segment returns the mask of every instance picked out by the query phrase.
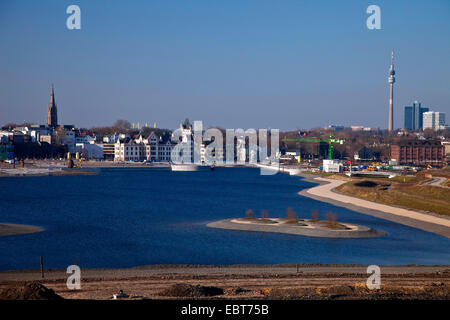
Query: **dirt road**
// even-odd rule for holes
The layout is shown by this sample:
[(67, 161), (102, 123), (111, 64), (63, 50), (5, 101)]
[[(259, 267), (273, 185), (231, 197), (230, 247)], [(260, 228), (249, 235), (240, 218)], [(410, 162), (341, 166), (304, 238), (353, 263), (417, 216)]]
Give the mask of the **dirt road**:
[(422, 183), (424, 185), (428, 185), (433, 186), (445, 188), (450, 188), (442, 184), (448, 179), (444, 177), (435, 177), (430, 180)]

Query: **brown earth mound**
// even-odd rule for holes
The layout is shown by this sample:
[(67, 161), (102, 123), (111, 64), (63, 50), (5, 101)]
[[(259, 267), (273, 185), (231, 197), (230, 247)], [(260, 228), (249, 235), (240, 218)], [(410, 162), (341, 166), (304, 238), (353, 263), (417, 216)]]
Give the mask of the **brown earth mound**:
[(220, 295), (224, 294), (224, 290), (220, 288), (211, 286), (206, 286), (183, 284), (175, 284), (160, 293), (161, 296), (184, 297), (206, 297)]
[(0, 289), (0, 300), (59, 300), (64, 298), (55, 293), (53, 289), (48, 288), (38, 282), (29, 282), (22, 285), (18, 285), (12, 286), (8, 288)]
[(309, 287), (303, 288), (284, 288), (272, 289), (268, 288), (261, 291), (270, 298), (281, 299), (358, 299), (376, 299), (380, 300), (393, 299), (421, 299), (448, 300), (450, 296), (450, 289), (442, 282), (438, 282), (427, 286), (415, 286), (411, 287), (405, 286), (382, 286), (380, 290), (369, 290), (364, 283), (356, 283), (353, 285), (344, 285), (322, 286), (314, 288)]

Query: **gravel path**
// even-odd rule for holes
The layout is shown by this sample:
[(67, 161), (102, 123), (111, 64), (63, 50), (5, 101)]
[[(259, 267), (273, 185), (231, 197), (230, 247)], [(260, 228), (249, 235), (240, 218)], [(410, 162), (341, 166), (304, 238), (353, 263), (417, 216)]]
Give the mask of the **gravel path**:
[(433, 180), (423, 182), (422, 184), (425, 185), (434, 186), (439, 187), (446, 188), (450, 189), (450, 187), (448, 187), (442, 184), (448, 179), (444, 177), (435, 177), (431, 179)]
[(414, 211), (361, 199), (338, 193), (332, 190), (348, 181), (322, 178), (316, 178), (310, 181), (317, 183), (318, 181), (320, 185), (306, 190), (302, 190), (299, 194), (308, 197), (321, 201), (327, 202), (332, 204), (377, 217), (423, 230), (434, 233), (450, 238), (450, 219), (446, 217)]

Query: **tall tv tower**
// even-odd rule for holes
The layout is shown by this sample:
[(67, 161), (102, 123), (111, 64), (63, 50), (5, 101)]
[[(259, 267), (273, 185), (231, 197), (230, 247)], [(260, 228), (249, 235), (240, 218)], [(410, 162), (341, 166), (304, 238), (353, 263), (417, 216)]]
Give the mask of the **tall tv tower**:
[(389, 111), (389, 115), (388, 130), (389, 132), (393, 130), (393, 89), (395, 81), (394, 61), (394, 50), (392, 50), (391, 59), (391, 63), (389, 71), (389, 76), (388, 80), (390, 87)]

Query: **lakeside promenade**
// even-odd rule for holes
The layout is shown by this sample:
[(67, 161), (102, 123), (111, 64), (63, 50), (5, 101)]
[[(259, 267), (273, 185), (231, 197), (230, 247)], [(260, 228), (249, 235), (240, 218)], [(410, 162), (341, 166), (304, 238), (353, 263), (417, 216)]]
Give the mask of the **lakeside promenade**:
[(334, 205), (343, 207), (366, 214), (423, 230), (444, 236), (450, 239), (450, 219), (446, 217), (437, 215), (430, 213), (420, 212), (398, 207), (378, 203), (342, 194), (333, 190), (348, 181), (329, 179), (319, 177), (312, 179), (303, 175), (308, 181), (321, 184), (318, 186), (300, 191), (299, 194), (313, 199), (330, 203)]

